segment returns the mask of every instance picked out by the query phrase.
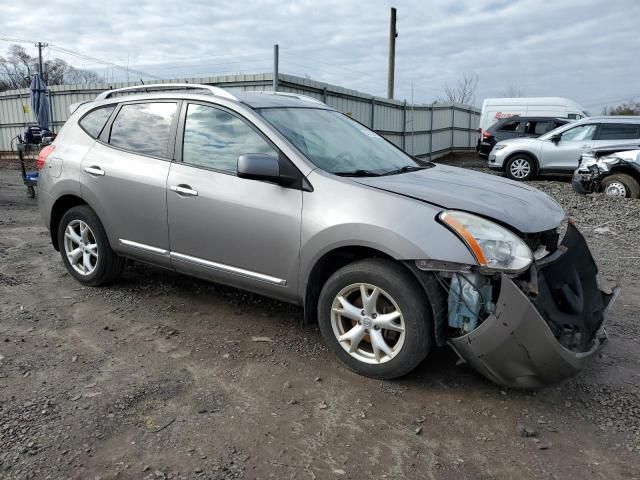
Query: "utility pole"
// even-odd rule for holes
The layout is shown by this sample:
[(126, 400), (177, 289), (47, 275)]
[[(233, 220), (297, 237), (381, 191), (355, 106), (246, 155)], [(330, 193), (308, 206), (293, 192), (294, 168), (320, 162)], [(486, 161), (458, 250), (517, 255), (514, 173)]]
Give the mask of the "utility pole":
[(38, 72), (42, 78), (43, 72), (42, 51), (42, 48), (46, 47), (49, 45), (47, 43), (39, 42), (35, 45), (38, 47), (38, 62), (39, 68)]
[(392, 7), (391, 10), (390, 26), (389, 45), (388, 77), (388, 93), (387, 95), (388, 99), (393, 99), (394, 95), (394, 81), (395, 59), (395, 48), (396, 38), (398, 35), (396, 28), (396, 8)]
[(273, 91), (276, 92), (278, 91), (278, 81), (279, 59), (279, 45), (275, 43), (274, 47), (273, 56)]

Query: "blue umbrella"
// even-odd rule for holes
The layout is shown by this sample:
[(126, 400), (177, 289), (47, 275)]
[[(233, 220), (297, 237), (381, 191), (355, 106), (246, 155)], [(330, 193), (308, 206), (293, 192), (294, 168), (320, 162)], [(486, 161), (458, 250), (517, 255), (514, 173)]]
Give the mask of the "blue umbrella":
[(31, 83), (30, 90), (31, 90), (30, 101), (31, 108), (39, 126), (42, 131), (49, 131), (49, 105), (46, 85), (39, 74), (35, 74)]

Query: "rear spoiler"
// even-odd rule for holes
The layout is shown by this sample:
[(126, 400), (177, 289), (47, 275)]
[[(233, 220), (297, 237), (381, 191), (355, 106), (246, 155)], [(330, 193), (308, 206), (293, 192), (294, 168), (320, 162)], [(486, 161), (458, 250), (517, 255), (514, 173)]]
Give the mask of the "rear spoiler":
[(87, 101), (78, 102), (74, 103), (69, 106), (69, 111), (70, 115), (74, 113), (79, 107), (85, 104), (92, 102), (94, 100), (85, 100)]

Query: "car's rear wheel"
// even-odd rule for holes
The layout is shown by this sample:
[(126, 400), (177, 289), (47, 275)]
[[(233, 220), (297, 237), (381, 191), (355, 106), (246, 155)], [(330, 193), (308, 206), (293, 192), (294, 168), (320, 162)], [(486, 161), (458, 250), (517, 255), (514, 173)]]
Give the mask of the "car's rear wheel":
[(431, 309), (427, 298), (409, 271), (399, 264), (386, 259), (367, 259), (347, 265), (332, 275), (325, 284), (320, 295), (318, 310), (319, 325), (325, 341), (342, 363), (355, 372), (370, 377), (385, 379), (400, 377), (414, 369), (429, 353), (432, 343), (432, 324)]
[(124, 260), (112, 251), (102, 224), (93, 210), (85, 205), (70, 208), (63, 216), (58, 229), (58, 243), (63, 262), (71, 275), (82, 283), (91, 286), (99, 286), (109, 283), (119, 276), (124, 266)]
[(530, 156), (518, 154), (508, 160), (505, 170), (506, 176), (514, 180), (523, 181), (532, 180), (536, 174), (536, 165), (534, 160)]
[(602, 183), (603, 192), (606, 196), (617, 197), (636, 198), (640, 198), (640, 185), (634, 178), (627, 174), (614, 174), (605, 178)]

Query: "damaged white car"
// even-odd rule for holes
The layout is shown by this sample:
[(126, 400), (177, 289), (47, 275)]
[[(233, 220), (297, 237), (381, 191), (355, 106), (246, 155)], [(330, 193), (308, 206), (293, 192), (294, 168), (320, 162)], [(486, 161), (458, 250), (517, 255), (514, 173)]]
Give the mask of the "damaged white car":
[(363, 125), (316, 100), (293, 94), (261, 92), (229, 92), (212, 86), (163, 84), (121, 89), (105, 93), (76, 109), (54, 142), (39, 154), (39, 201), (42, 218), (69, 273), (84, 285), (99, 286), (116, 280), (126, 257), (305, 306), (305, 319), (318, 322), (325, 341), (346, 366), (363, 375), (385, 379), (403, 376), (420, 364), (435, 346), (451, 345), (463, 360), (500, 385), (535, 389), (577, 373), (605, 342), (603, 323), (615, 293), (599, 290), (596, 265), (582, 236), (572, 224), (560, 242), (559, 229), (566, 215), (555, 201), (538, 190), (507, 179), (417, 160)]
[(584, 194), (593, 193), (603, 193), (607, 196), (615, 197), (640, 198), (640, 144), (631, 144), (627, 145), (618, 145), (606, 146), (591, 150), (582, 155), (580, 164), (574, 173), (572, 183), (574, 191)]

